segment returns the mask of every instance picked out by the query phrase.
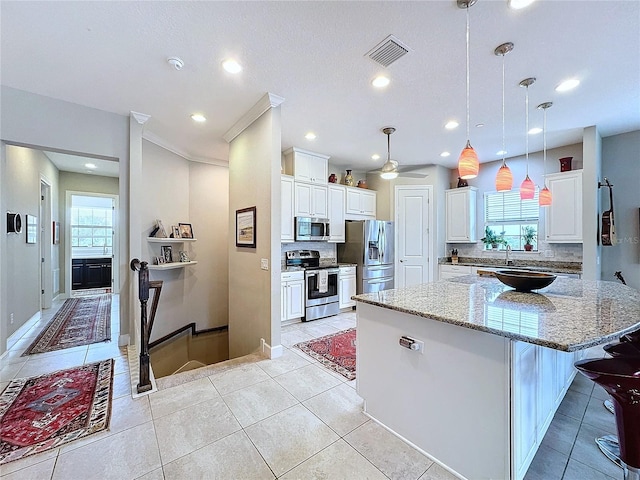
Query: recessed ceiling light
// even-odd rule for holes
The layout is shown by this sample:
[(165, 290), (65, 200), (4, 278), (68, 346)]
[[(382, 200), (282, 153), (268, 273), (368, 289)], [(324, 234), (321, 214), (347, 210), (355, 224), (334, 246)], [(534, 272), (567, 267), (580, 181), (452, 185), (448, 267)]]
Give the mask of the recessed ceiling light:
[(444, 151), (439, 155), (442, 157), (446, 157), (450, 156), (450, 152), (446, 151)]
[(530, 5), (535, 0), (508, 0), (508, 6), (513, 9), (521, 9), (526, 7)]
[(91, 163), (88, 163), (84, 164), (85, 167), (89, 169), (95, 169), (98, 167), (95, 164)]
[(379, 88), (383, 88), (389, 85), (390, 81), (388, 77), (381, 75), (373, 79), (371, 83), (375, 87)]
[(308, 132), (305, 136), (306, 139), (308, 140), (312, 140), (316, 139), (316, 134), (312, 132)]
[(370, 157), (374, 160), (378, 160), (380, 159), (380, 155), (376, 154), (375, 154)]
[(228, 72), (234, 74), (236, 74), (242, 71), (242, 67), (237, 61), (232, 59), (227, 59), (229, 60), (225, 60), (222, 64), (224, 69)]
[(532, 128), (531, 128), (528, 133), (531, 135), (533, 135), (541, 133), (543, 131), (542, 128), (536, 127)]
[(555, 90), (559, 92), (563, 92), (571, 90), (579, 85), (580, 81), (578, 79), (572, 78), (574, 79), (569, 79), (564, 81), (558, 85), (555, 89)]
[(459, 125), (458, 121), (452, 120), (445, 124), (445, 128), (448, 129), (454, 129), (458, 127)]
[(197, 122), (204, 122), (206, 121), (206, 117), (204, 115), (200, 114), (192, 114), (191, 116), (192, 120), (193, 120)]
[(505, 150), (500, 150), (496, 152), (496, 155), (506, 155), (507, 153), (507, 151)]

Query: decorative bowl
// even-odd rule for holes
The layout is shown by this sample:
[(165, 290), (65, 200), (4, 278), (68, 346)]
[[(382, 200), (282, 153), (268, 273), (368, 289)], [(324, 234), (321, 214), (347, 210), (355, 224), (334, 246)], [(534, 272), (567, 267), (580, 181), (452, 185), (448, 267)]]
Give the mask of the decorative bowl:
[(495, 276), (505, 285), (515, 288), (516, 291), (523, 292), (528, 292), (543, 288), (549, 285), (556, 279), (556, 275), (547, 273), (515, 270), (500, 270), (495, 272)]

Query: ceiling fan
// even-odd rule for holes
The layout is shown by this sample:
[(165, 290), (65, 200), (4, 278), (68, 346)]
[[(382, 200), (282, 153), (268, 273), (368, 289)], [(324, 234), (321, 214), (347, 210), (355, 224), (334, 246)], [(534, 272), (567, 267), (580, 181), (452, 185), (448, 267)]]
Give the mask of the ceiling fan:
[[(429, 174), (411, 173), (405, 170), (401, 171), (398, 167), (398, 162), (390, 159), (390, 135), (397, 130), (393, 127), (385, 127), (380, 130), (387, 136), (387, 160), (380, 170), (373, 172), (374, 173), (379, 173), (382, 178), (387, 180), (396, 178), (397, 176), (412, 178), (425, 178)], [(422, 168), (422, 166), (410, 167), (414, 170), (417, 168)]]

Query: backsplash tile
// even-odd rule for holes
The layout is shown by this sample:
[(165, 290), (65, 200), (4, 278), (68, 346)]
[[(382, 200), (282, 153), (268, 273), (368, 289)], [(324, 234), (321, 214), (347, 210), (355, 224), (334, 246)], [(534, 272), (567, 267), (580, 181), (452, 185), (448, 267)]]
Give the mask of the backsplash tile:
[[(549, 262), (582, 263), (583, 255), (583, 251), (582, 244), (567, 244), (549, 243), (539, 240), (538, 245), (539, 250), (535, 252), (512, 251), (509, 255), (510, 259), (522, 261), (518, 263), (530, 261), (533, 263), (542, 262)], [(474, 244), (456, 244), (448, 243), (446, 247), (446, 256), (450, 257), (452, 249), (458, 249), (458, 257), (466, 257), (492, 259), (505, 259), (505, 250), (485, 250), (482, 241)], [(545, 252), (551, 252), (551, 256), (546, 255)]]
[(295, 242), (291, 243), (281, 243), (281, 264), (283, 267), (286, 263), (286, 252), (294, 250), (319, 250), (321, 261), (330, 261), (333, 263), (337, 262), (337, 243), (319, 242)]

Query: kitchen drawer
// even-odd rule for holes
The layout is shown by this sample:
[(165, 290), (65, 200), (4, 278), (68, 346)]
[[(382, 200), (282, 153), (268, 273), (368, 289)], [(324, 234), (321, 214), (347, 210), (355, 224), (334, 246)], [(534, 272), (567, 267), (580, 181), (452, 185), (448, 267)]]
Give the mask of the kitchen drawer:
[(356, 267), (354, 266), (341, 266), (339, 269), (339, 275), (342, 276), (355, 276), (356, 274)]
[(466, 275), (472, 274), (472, 267), (467, 265), (439, 265), (439, 279), (444, 280)]
[(299, 280), (303, 280), (304, 278), (304, 270), (299, 270), (301, 271), (285, 272), (283, 271), (281, 274), (281, 281), (285, 282), (286, 281)]

